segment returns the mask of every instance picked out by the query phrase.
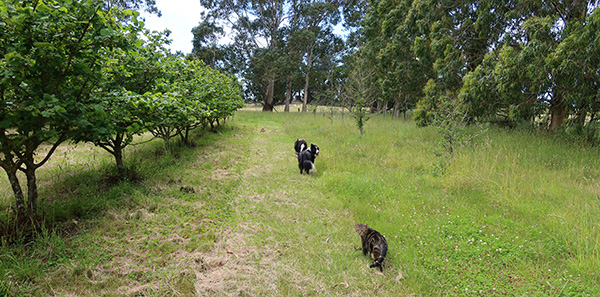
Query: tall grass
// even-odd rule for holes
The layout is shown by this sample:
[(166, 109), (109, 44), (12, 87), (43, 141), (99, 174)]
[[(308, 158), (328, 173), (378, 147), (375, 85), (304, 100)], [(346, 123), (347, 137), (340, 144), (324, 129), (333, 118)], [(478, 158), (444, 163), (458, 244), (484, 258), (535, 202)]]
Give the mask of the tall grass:
[[(544, 133), (490, 128), (467, 145), (459, 147), (452, 164), (441, 175), (436, 169), (439, 136), (434, 128), (417, 128), (413, 122), (375, 116), (366, 123), (362, 138), (351, 117), (330, 114), (327, 110), (313, 114), (240, 111), (220, 132), (195, 136), (196, 148), (181, 148), (171, 155), (162, 155), (159, 141), (136, 147), (126, 159), (137, 166), (142, 182), (105, 183), (113, 160), (90, 146), (63, 147), (64, 158), (54, 158), (41, 173), (41, 194), (55, 223), (42, 230), (35, 240), (24, 246), (3, 244), (0, 254), (0, 291), (15, 295), (182, 295), (223, 295), (276, 296), (327, 295), (343, 296), (460, 295), (594, 296), (600, 294), (600, 227), (595, 217), (600, 213), (600, 151)], [(386, 236), (390, 247), (383, 276), (367, 266), (373, 261), (356, 250), (361, 241), (353, 230), (353, 222), (366, 223)], [(320, 154), (316, 161), (317, 173), (300, 176), (292, 145), (298, 137), (320, 146)], [(2, 213), (7, 214), (12, 196), (2, 196)], [(3, 176), (0, 188), (10, 189)]]
[(353, 215), (356, 221), (367, 223), (382, 232), (390, 241), (393, 265), (400, 267), (410, 276), (406, 282), (415, 287), (415, 291), (453, 295), (462, 293), (501, 294), (598, 294), (600, 279), (600, 232), (596, 217), (600, 210), (599, 153), (597, 149), (582, 147), (541, 133), (490, 129), (473, 143), (459, 149), (457, 157), (445, 175), (435, 175), (437, 135), (433, 128), (416, 128), (413, 122), (393, 121), (389, 118), (375, 117), (368, 123), (362, 140), (350, 121), (329, 124), (326, 120), (297, 117), (297, 121), (286, 119), (286, 133), (305, 137), (321, 146), (321, 155), (318, 162), (324, 167), (319, 180), (323, 188), (335, 195)]

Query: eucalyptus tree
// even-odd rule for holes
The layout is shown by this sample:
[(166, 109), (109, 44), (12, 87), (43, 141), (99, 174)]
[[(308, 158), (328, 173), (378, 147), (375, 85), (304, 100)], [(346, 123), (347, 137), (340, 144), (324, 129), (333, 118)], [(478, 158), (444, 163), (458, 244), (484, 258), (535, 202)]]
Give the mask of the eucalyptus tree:
[[(240, 0), (224, 1), (200, 0), (201, 5), (208, 10), (207, 18), (211, 20), (223, 20), (229, 23), (236, 38), (235, 42), (243, 43), (243, 47), (255, 52), (264, 53), (278, 50), (280, 46), (277, 41), (278, 33), (280, 29), (284, 26), (284, 22), (287, 16), (287, 4), (285, 0), (258, 1), (259, 0), (244, 1)], [(261, 79), (264, 83), (264, 100), (263, 111), (273, 111), (273, 100), (275, 84), (278, 76), (275, 67), (264, 67), (265, 71)], [(269, 57), (269, 53), (261, 57)], [(251, 53), (250, 58), (255, 57)], [(259, 62), (264, 62), (263, 58)]]
[[(346, 43), (338, 36), (331, 34), (316, 46), (313, 52), (313, 59), (312, 68), (309, 85), (310, 85), (309, 92), (314, 103), (320, 105), (330, 105), (328, 106), (340, 105), (340, 98), (341, 82), (345, 79), (345, 75), (343, 61), (343, 53), (346, 47)], [(301, 79), (305, 82), (305, 78)]]
[(560, 72), (564, 78), (563, 85), (567, 105), (571, 110), (575, 117), (575, 123), (578, 128), (582, 128), (589, 114), (589, 118), (588, 127), (593, 122), (598, 120), (596, 116), (600, 109), (600, 70), (599, 66), (600, 56), (600, 52), (598, 48), (600, 44), (600, 10), (595, 8), (588, 16), (577, 21), (572, 24), (569, 33), (546, 59), (547, 64), (556, 72)]
[(221, 61), (225, 58), (225, 47), (219, 44), (219, 40), (224, 34), (223, 27), (219, 26), (214, 23), (212, 23), (205, 19), (192, 29), (193, 38), (192, 43), (193, 46), (191, 54), (192, 57), (200, 59), (207, 65), (209, 65), (214, 68), (223, 67), (223, 65), (219, 65)]
[[(296, 61), (295, 53), (304, 54), (305, 80), (309, 79), (312, 62), (310, 55), (316, 44), (331, 25), (339, 20), (338, 4), (334, 1), (262, 0), (239, 1), (241, 0), (223, 1), (201, 0), (201, 5), (207, 9), (206, 19), (210, 22), (224, 22), (231, 27), (234, 38), (230, 54), (237, 53), (229, 59), (237, 59), (238, 63), (237, 75), (244, 78), (251, 97), (263, 101), (263, 111), (272, 111), (275, 103), (277, 83), (285, 79), (285, 84), (291, 81), (290, 66), (290, 61)], [(292, 38), (292, 34), (302, 34), (303, 37)]]
[[(37, 215), (38, 199), (36, 170), (45, 164), (60, 144), (89, 125), (87, 116), (89, 109), (101, 105), (93, 94), (106, 77), (102, 71), (102, 63), (109, 49), (120, 48), (126, 49), (132, 47), (126, 35), (137, 34), (140, 24), (125, 24), (116, 20), (135, 15), (130, 11), (105, 10), (103, 1), (48, 1), (24, 2), (16, 0), (8, 0), (0, 2), (0, 80), (0, 147), (2, 153), (0, 163), (7, 175), (14, 193), (16, 214), (19, 220)], [(27, 202), (16, 171), (24, 171), (27, 181)]]
[(539, 1), (516, 4), (508, 14), (512, 20), (504, 45), (490, 52), (481, 67), (466, 77), (461, 96), (468, 100), (473, 116), (502, 115), (509, 121), (522, 120), (532, 120), (541, 115), (549, 114), (550, 121), (548, 126), (550, 130), (557, 130), (570, 113), (574, 113), (579, 126), (583, 124), (588, 113), (595, 111), (598, 86), (597, 55), (597, 37), (593, 32), (597, 32), (598, 1), (557, 1), (550, 3)]
[[(292, 100), (292, 95), (295, 93), (294, 88), (295, 82), (300, 81), (301, 71), (300, 71), (302, 67), (301, 42), (295, 38), (300, 38), (300, 34), (288, 34), (289, 38), (285, 39), (285, 45), (284, 49), (285, 59), (286, 62), (280, 70), (284, 76), (285, 85), (285, 89), (284, 112), (290, 112), (290, 104)], [(300, 87), (296, 87), (298, 90)]]
[(290, 112), (290, 104), (294, 90), (295, 83), (301, 75), (302, 62), (303, 58), (301, 54), (303, 47), (303, 35), (298, 33), (302, 30), (300, 25), (302, 6), (303, 8), (302, 1), (292, 1), (290, 4), (291, 16), (288, 20), (288, 24), (280, 32), (280, 38), (283, 44), (283, 52), (285, 56), (285, 62), (283, 66), (280, 70), (285, 81), (285, 89), (284, 112)]
[(315, 49), (318, 45), (331, 39), (333, 32), (333, 27), (340, 21), (340, 15), (337, 4), (330, 1), (315, 0), (301, 2), (299, 13), (302, 17), (299, 17), (300, 29), (296, 34), (298, 34), (297, 40), (302, 43), (304, 55), (304, 73), (305, 79), (304, 92), (304, 96), (302, 108), (303, 113), (307, 111), (307, 106), (309, 91), (310, 74), (315, 58)]
[(422, 33), (416, 24), (407, 19), (413, 0), (384, 0), (379, 3), (375, 15), (378, 22), (370, 22), (378, 24), (374, 29), (379, 29), (379, 51), (377, 55), (378, 66), (380, 70), (379, 82), (382, 90), (382, 94), (386, 101), (393, 102), (393, 117), (397, 118), (402, 111), (404, 119), (406, 119), (406, 111), (414, 107), (419, 98), (423, 97), (423, 89), (427, 80), (433, 77), (431, 56), (428, 51), (415, 52), (414, 49), (419, 48), (423, 49), (420, 45), (424, 40)]
[(415, 115), (417, 122), (426, 123), (430, 120), (426, 117), (431, 111), (426, 108), (434, 108), (440, 100), (452, 101), (458, 98), (458, 93), (461, 88), (464, 76), (475, 69), (481, 62), (490, 49), (499, 45), (510, 20), (505, 17), (515, 4), (513, 1), (492, 0), (488, 1), (446, 1), (416, 0), (407, 15), (407, 21), (416, 25), (417, 30), (413, 32), (415, 41), (413, 49), (419, 59), (432, 59), (432, 79), (434, 84), (429, 86), (440, 89), (427, 94), (438, 94), (434, 97), (426, 95), (419, 103)]
[[(581, 107), (579, 89), (585, 86), (585, 78), (578, 66), (574, 66), (573, 61), (584, 61), (587, 57), (581, 55), (592, 54), (598, 50), (593, 50), (594, 43), (579, 43), (572, 40), (581, 37), (578, 32), (591, 28), (597, 28), (594, 23), (590, 23), (588, 7), (597, 12), (598, 1), (584, 1), (575, 0), (571, 1), (561, 1), (546, 3), (549, 14), (545, 17), (531, 17), (527, 24), (536, 29), (536, 34), (528, 34), (532, 41), (525, 44), (525, 50), (530, 49), (537, 50), (539, 42), (546, 46), (536, 63), (539, 67), (535, 77), (537, 81), (547, 82), (547, 88), (539, 91), (549, 98), (549, 111), (551, 118), (549, 126), (550, 130), (554, 131), (558, 129), (566, 118), (570, 109), (575, 106)], [(584, 47), (577, 50), (570, 48), (574, 43)], [(597, 73), (597, 63), (592, 70)], [(588, 75), (594, 75), (588, 71)], [(587, 38), (587, 42), (592, 41)]]

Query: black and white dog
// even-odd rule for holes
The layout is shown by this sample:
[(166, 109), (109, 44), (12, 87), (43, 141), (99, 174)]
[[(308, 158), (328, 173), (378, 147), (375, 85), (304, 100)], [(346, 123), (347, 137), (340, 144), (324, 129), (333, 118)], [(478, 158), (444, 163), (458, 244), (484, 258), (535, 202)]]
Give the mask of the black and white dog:
[(302, 139), (297, 139), (294, 145), (295, 150), (297, 155), (301, 152), (307, 149), (308, 147), (308, 145), (306, 141)]
[(319, 148), (316, 144), (311, 144), (310, 148), (307, 149), (298, 153), (298, 165), (301, 175), (305, 170), (307, 174), (311, 173), (309, 172), (316, 169), (314, 164), (315, 160), (319, 153)]

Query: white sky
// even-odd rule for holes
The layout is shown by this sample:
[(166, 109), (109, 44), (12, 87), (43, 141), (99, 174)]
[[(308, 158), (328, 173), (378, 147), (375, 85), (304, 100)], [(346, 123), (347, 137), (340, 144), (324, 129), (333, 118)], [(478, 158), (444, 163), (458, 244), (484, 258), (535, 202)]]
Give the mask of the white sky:
[(173, 41), (169, 46), (172, 52), (180, 51), (186, 54), (190, 53), (192, 49), (193, 34), (191, 32), (192, 28), (196, 26), (200, 23), (200, 17), (201, 7), (198, 0), (156, 0), (157, 8), (162, 12), (162, 16), (151, 15), (142, 11), (140, 16), (145, 19), (145, 26), (147, 29), (161, 31), (168, 28), (171, 32), (169, 38)]
[[(145, 27), (151, 30), (162, 31), (167, 28), (172, 32), (169, 37), (172, 41), (169, 47), (173, 53), (180, 51), (186, 54), (191, 53), (193, 36), (191, 32), (192, 28), (196, 26), (201, 22), (200, 13), (202, 10), (199, 0), (156, 0), (156, 6), (162, 13), (161, 17), (156, 16), (143, 11), (140, 12), (140, 16), (145, 19)], [(348, 35), (343, 30), (341, 24), (335, 27), (335, 32), (339, 35)], [(226, 35), (222, 40), (226, 43), (231, 41)]]

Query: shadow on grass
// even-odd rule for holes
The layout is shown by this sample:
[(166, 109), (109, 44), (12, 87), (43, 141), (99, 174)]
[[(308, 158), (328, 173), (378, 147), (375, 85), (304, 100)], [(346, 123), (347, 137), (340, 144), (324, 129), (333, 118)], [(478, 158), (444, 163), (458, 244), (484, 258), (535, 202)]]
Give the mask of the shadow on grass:
[(36, 236), (48, 231), (59, 236), (69, 237), (80, 232), (78, 225), (82, 221), (103, 216), (109, 209), (128, 209), (136, 207), (136, 203), (128, 198), (137, 193), (149, 193), (145, 182), (163, 178), (170, 169), (184, 166), (194, 161), (197, 156), (198, 151), (213, 144), (225, 134), (234, 131), (231, 126), (222, 126), (212, 130), (192, 130), (190, 145), (183, 145), (179, 139), (173, 142), (171, 146), (171, 152), (165, 152), (162, 141), (156, 139), (141, 146), (131, 147), (126, 148), (125, 162), (127, 167), (127, 176), (125, 180), (117, 179), (116, 168), (112, 158), (102, 162), (96, 166), (63, 168), (52, 178), (53, 182), (39, 189), (40, 215), (25, 225), (16, 223), (12, 207), (0, 213), (0, 239), (1, 246), (27, 246), (30, 242), (34, 241)]

